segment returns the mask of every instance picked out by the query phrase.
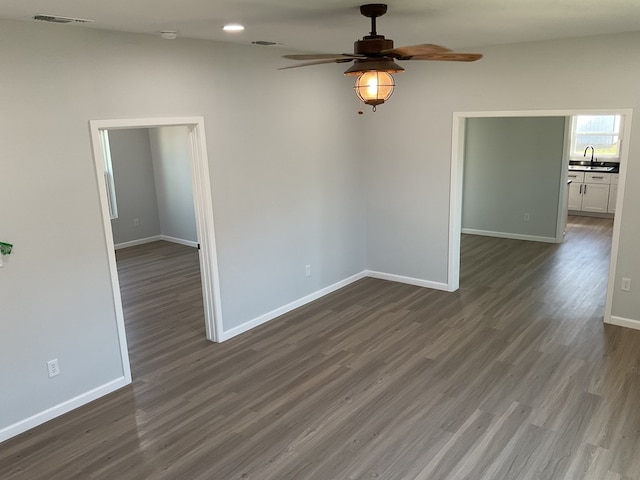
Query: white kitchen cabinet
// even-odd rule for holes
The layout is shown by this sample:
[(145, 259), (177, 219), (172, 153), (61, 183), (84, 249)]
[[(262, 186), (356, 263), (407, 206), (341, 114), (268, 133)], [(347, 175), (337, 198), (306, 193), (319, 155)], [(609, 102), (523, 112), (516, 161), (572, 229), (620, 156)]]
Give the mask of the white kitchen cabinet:
[(581, 210), (582, 200), (582, 185), (584, 182), (584, 172), (579, 172), (569, 171), (568, 175), (568, 179), (573, 182), (569, 184), (568, 209), (571, 210)]
[(613, 184), (613, 182), (610, 186), (609, 195), (608, 209), (608, 213), (615, 213), (617, 195), (618, 191), (618, 185), (617, 183)]
[(576, 183), (574, 180), (569, 186), (568, 210), (582, 210), (582, 193), (583, 183)]
[[(572, 181), (569, 187), (569, 192), (568, 209), (572, 211), (580, 211), (596, 213), (613, 213), (610, 209), (611, 187), (610, 183), (614, 183), (617, 190), (617, 174), (593, 172), (577, 172), (569, 171), (569, 177)], [(612, 207), (615, 211), (615, 200)]]
[(608, 208), (609, 192), (610, 187), (608, 184), (588, 183), (583, 183), (582, 204), (582, 211), (601, 213), (607, 213)]

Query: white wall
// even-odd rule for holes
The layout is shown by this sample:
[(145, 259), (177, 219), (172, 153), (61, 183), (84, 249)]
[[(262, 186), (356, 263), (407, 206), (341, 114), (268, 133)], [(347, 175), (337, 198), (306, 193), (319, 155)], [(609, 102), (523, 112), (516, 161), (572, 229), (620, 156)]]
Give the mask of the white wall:
[[(496, 117), (492, 118), (471, 118), (466, 120), (465, 135), (465, 148), (462, 217), (462, 228), (499, 235), (533, 237), (554, 241), (556, 236), (558, 210), (561, 194), (561, 179), (566, 179), (566, 172), (562, 169), (565, 123), (564, 117), (550, 117), (512, 118)], [(525, 220), (524, 215), (529, 214), (529, 219)]]
[[(206, 123), (225, 329), (233, 328), (367, 268), (437, 282), (447, 281), (448, 216), (452, 113), (458, 111), (519, 110), (571, 108), (635, 108), (640, 100), (640, 33), (488, 48), (482, 61), (472, 65), (413, 61), (397, 80), (397, 93), (375, 113), (358, 116), (350, 78), (343, 77), (341, 65), (278, 72), (280, 50), (184, 40), (169, 42), (150, 36), (122, 34), (64, 26), (0, 21), (0, 143), (3, 147), (0, 180), (0, 204), (5, 205), (0, 218), (0, 238), (16, 245), (9, 265), (0, 270), (0, 362), (13, 367), (0, 370), (0, 437), (10, 434), (26, 419), (123, 376), (87, 121), (93, 119), (203, 115)], [(622, 224), (617, 280), (623, 275), (640, 280), (639, 226), (634, 213), (640, 206), (640, 134), (640, 122), (633, 123)], [(614, 315), (640, 318), (640, 296), (615, 290)], [(45, 361), (58, 357), (62, 374), (52, 380), (47, 378)], [(312, 264), (313, 275), (305, 278), (304, 265)]]
[[(114, 180), (118, 210), (118, 218), (111, 220), (114, 243), (118, 244), (157, 236), (161, 234), (156, 188), (154, 180), (154, 170), (148, 129), (127, 129), (109, 131), (109, 140), (114, 176)], [(138, 219), (139, 227), (134, 226), (134, 219)]]
[[(390, 102), (380, 107), (375, 115), (364, 115), (362, 128), (370, 170), (367, 175), (368, 268), (440, 282), (447, 281), (449, 193), (452, 141), (452, 116), (455, 112), (552, 110), (563, 109), (612, 109), (637, 108), (640, 104), (640, 33), (625, 34), (483, 48), (485, 56), (481, 61), (470, 64), (450, 64), (439, 62), (410, 62), (405, 73), (396, 76), (396, 90)], [(622, 226), (613, 308), (613, 315), (640, 320), (640, 295), (619, 291), (620, 277), (640, 278), (640, 251), (637, 247), (640, 229), (635, 213), (640, 207), (640, 119), (633, 120), (627, 175), (628, 182), (624, 197), (624, 210), (620, 216)]]
[(197, 242), (196, 224), (193, 193), (189, 138), (187, 126), (176, 126), (149, 129), (149, 139), (153, 164), (153, 176), (155, 180), (155, 189), (157, 193), (157, 207), (159, 214), (161, 234), (176, 239), (192, 242)]
[[(341, 66), (308, 71), (277, 71), (283, 50), (183, 40), (168, 42), (153, 36), (132, 35), (56, 25), (0, 21), (0, 142), (3, 146), (0, 175), (0, 239), (16, 244), (9, 264), (0, 270), (0, 362), (11, 367), (0, 369), (0, 440), (46, 418), (48, 408), (57, 413), (123, 378), (105, 242), (87, 121), (99, 119), (203, 115), (206, 124), (225, 330), (239, 325), (364, 270), (365, 227), (359, 164), (353, 126), (357, 120), (349, 80), (340, 75)], [(62, 374), (50, 380), (47, 375), (46, 361), (58, 357)], [(305, 264), (312, 264), (313, 275), (305, 278)], [(313, 84), (312, 96), (304, 89)]]

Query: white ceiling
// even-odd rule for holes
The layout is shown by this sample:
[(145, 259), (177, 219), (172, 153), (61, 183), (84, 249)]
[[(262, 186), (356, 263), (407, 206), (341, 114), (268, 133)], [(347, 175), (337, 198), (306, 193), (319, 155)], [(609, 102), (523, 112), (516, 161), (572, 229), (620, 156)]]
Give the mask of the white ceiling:
[[(0, 0), (0, 18), (34, 21), (29, 18), (38, 13), (92, 19), (95, 23), (88, 25), (59, 25), (58, 28), (93, 28), (152, 34), (165, 30), (177, 30), (180, 37), (204, 39), (248, 44), (260, 40), (279, 42), (286, 48), (304, 51), (337, 53), (352, 52), (353, 42), (369, 33), (369, 20), (359, 15), (358, 0), (93, 0)], [(640, 30), (640, 0), (388, 0), (389, 12), (378, 20), (378, 33), (394, 40), (396, 46), (434, 43), (457, 49), (481, 51), (481, 46), (529, 41), (605, 34)], [(226, 22), (241, 22), (247, 27), (243, 33), (225, 34), (221, 28)]]

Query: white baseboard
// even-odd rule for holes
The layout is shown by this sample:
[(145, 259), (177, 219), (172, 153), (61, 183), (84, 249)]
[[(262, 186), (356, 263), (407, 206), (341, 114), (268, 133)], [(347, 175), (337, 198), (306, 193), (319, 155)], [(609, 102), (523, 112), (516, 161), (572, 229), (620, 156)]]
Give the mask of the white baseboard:
[(234, 328), (222, 332), (220, 340), (221, 342), (241, 334), (291, 311), (348, 285), (365, 277), (366, 273), (363, 271), (299, 299), (269, 312)]
[(120, 243), (114, 245), (115, 250), (141, 245), (161, 240), (161, 235), (149, 237)]
[(557, 243), (556, 237), (551, 237), (528, 235), (511, 233), (503, 232), (498, 232), (464, 228), (460, 231), (464, 234), (468, 234), (501, 238), (520, 240), (541, 242), (548, 243)]
[(178, 238), (164, 235), (160, 235), (160, 240), (192, 247), (197, 248), (198, 244), (198, 242)]
[(93, 401), (99, 398), (123, 387), (131, 383), (124, 376), (73, 398), (64, 402), (0, 430), (0, 443), (28, 430)]
[(612, 316), (607, 319), (605, 319), (605, 323), (614, 325), (633, 329), (640, 330), (640, 320), (629, 319), (622, 317)]
[(615, 214), (614, 213), (602, 212), (593, 212), (581, 211), (569, 210), (567, 215), (580, 216), (585, 216), (599, 218), (608, 218), (613, 219)]
[(241, 334), (291, 311), (348, 285), (363, 278), (368, 277), (386, 280), (445, 291), (450, 291), (446, 283), (435, 282), (409, 277), (366, 270), (315, 292), (299, 299), (231, 329), (222, 332), (220, 340), (222, 342)]
[[(366, 277), (370, 277), (440, 290), (447, 290), (447, 284), (380, 272), (366, 270), (308, 295), (229, 330), (221, 332), (220, 341), (224, 341), (243, 333), (304, 305)], [(132, 383), (124, 377), (115, 380), (39, 413), (0, 430), (0, 443), (37, 426)], [(146, 239), (134, 241), (141, 244), (159, 240), (173, 241), (166, 238), (153, 237), (153, 240)], [(636, 327), (630, 327), (640, 329), (640, 322), (629, 320), (627, 322), (635, 322)], [(134, 246), (129, 244), (134, 242), (127, 242), (127, 246)]]
[(416, 278), (380, 272), (367, 270), (366, 274), (368, 277), (385, 280), (433, 289), (446, 291), (450, 290), (446, 283), (435, 282)]
[(159, 235), (155, 236), (149, 237), (120, 243), (114, 245), (115, 250), (141, 245), (157, 241), (165, 241), (192, 247), (197, 248), (199, 242), (192, 241), (164, 235)]

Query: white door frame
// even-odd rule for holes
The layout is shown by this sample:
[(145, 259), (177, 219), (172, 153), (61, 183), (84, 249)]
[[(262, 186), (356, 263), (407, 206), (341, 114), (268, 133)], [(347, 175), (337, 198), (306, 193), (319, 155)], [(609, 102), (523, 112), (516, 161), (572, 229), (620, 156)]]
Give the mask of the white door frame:
[(194, 201), (199, 249), (206, 333), (207, 339), (214, 342), (222, 341), (222, 322), (217, 255), (215, 240), (213, 211), (204, 122), (204, 117), (168, 117), (166, 118), (148, 118), (105, 120), (93, 120), (89, 122), (103, 222), (111, 279), (113, 298), (116, 314), (122, 360), (127, 378), (130, 383), (131, 378), (122, 305), (106, 187), (104, 182), (105, 164), (99, 131), (105, 130), (164, 127), (169, 126), (188, 126)]
[[(624, 116), (620, 162), (619, 183), (616, 204), (616, 213), (614, 217), (612, 244), (604, 319), (605, 323), (611, 323), (613, 293), (621, 225), (620, 224), (623, 213), (623, 203), (627, 165), (630, 161), (629, 152), (629, 145), (633, 109), (569, 109), (563, 110), (490, 111), (468, 112), (454, 112), (452, 127), (452, 151), (450, 181), (450, 194), (447, 291), (454, 291), (459, 289), (460, 268), (460, 245), (462, 214), (462, 202), (465, 132), (465, 122), (467, 118), (492, 117), (536, 117), (545, 116), (568, 117), (576, 115), (608, 115), (615, 114)], [(561, 188), (559, 211), (559, 217), (566, 201), (566, 188)], [(567, 171), (568, 158), (563, 158), (563, 171)], [(566, 179), (561, 177), (563, 185)], [(560, 217), (557, 222), (560, 229)]]

